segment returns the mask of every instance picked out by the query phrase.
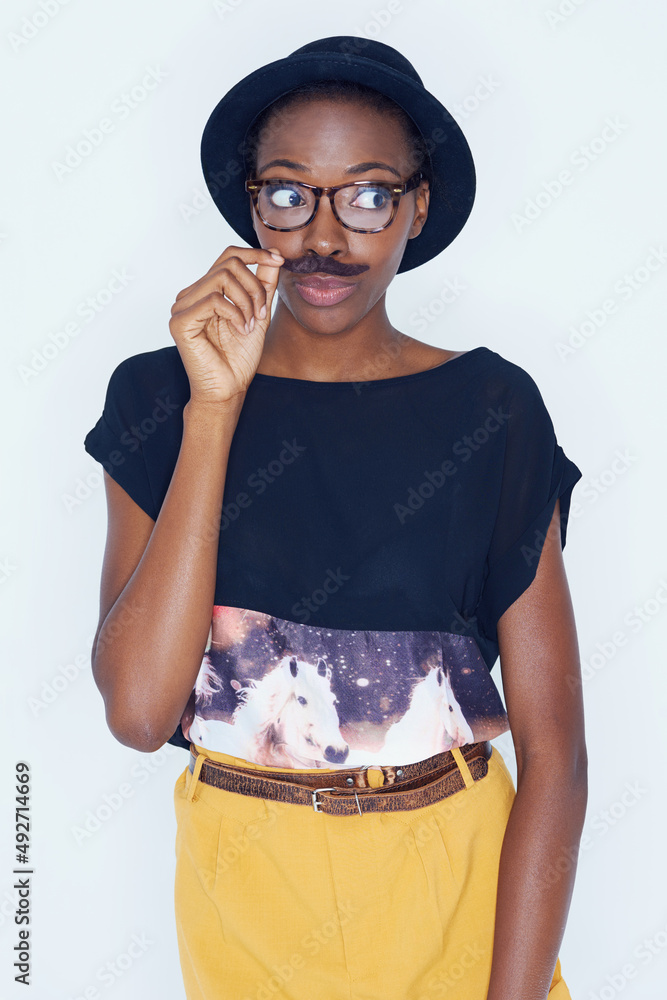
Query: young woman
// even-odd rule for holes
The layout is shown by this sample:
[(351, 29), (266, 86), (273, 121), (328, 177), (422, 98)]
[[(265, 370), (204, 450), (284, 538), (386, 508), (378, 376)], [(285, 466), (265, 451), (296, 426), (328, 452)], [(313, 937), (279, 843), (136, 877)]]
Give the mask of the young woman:
[[(175, 904), (181, 965), (188, 999), (247, 998), (418, 1000), (445, 995), (456, 1000), (564, 1000), (570, 996), (557, 959), (571, 899), (587, 796), (587, 765), (576, 631), (562, 557), (571, 492), (582, 473), (562, 452), (536, 383), (521, 367), (482, 345), (465, 351), (435, 348), (394, 328), (386, 312), (386, 291), (394, 276), (434, 257), (456, 237), (470, 213), (476, 185), (472, 157), (460, 129), (402, 54), (384, 44), (344, 36), (320, 39), (247, 76), (215, 107), (201, 141), (204, 175), (216, 205), (247, 245), (228, 246), (204, 276), (176, 296), (169, 325), (176, 345), (126, 358), (112, 373), (103, 415), (85, 439), (86, 450), (104, 464), (109, 517), (93, 668), (113, 736), (126, 745), (152, 752), (168, 741), (191, 751), (173, 792), (177, 819)], [(517, 788), (492, 739), (509, 730), (517, 752)], [(507, 711), (489, 674), (499, 654)]]

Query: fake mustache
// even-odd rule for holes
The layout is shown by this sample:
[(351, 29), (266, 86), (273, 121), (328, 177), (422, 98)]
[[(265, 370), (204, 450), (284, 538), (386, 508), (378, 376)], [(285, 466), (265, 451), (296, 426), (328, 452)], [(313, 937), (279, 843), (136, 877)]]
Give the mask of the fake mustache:
[(291, 259), (286, 259), (281, 268), (300, 274), (310, 274), (316, 272), (321, 272), (337, 276), (351, 276), (359, 274), (368, 269), (370, 265), (356, 265), (343, 263), (331, 257), (309, 256), (303, 258)]

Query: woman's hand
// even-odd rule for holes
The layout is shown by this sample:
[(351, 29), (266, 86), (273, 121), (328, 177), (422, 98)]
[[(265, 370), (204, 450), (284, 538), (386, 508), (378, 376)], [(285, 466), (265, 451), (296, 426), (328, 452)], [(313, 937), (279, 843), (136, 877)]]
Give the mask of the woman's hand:
[[(257, 369), (263, 350), (265, 334), (271, 319), (271, 305), (284, 259), (277, 251), (229, 246), (219, 257), (206, 275), (180, 292), (171, 310), (170, 331), (178, 349), (189, 379), (192, 401), (218, 404), (246, 391)], [(255, 275), (247, 265), (258, 264)]]

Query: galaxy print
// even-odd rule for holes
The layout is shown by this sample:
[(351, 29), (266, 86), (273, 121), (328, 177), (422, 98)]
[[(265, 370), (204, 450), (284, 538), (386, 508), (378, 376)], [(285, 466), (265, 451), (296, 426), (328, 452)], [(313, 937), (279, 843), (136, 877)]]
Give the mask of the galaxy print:
[(454, 747), (493, 738), (509, 730), (509, 722), (500, 696), (473, 637), (433, 631), (374, 631), (313, 627), (249, 609), (215, 605), (204, 658), (195, 685), (189, 711), (181, 721), (185, 738), (203, 748), (235, 756), (261, 765), (288, 768), (336, 768), (413, 763)]

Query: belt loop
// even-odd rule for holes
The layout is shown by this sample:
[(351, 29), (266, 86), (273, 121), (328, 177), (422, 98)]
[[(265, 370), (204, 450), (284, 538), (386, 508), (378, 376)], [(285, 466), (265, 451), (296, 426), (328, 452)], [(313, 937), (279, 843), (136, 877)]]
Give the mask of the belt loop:
[(189, 801), (193, 801), (196, 784), (198, 780), (201, 769), (206, 758), (206, 755), (196, 752), (196, 756), (193, 773), (188, 770), (190, 776), (186, 799)]
[(468, 765), (459, 747), (452, 747), (451, 751), (456, 761), (467, 789), (473, 786), (475, 783)]

